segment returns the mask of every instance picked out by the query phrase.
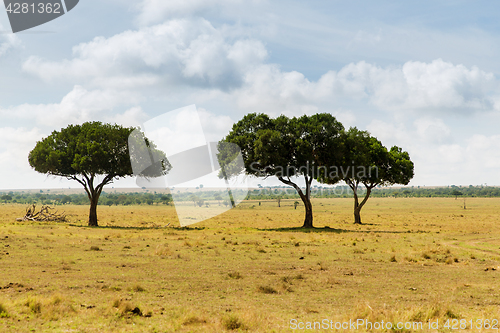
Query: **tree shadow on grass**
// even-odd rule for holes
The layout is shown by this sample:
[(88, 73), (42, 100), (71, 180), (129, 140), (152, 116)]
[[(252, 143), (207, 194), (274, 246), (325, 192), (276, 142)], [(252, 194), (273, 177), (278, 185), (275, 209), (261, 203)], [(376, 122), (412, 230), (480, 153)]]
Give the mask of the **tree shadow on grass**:
[(282, 228), (272, 228), (262, 229), (258, 228), (257, 230), (262, 231), (268, 231), (287, 232), (291, 232), (312, 233), (320, 233), (324, 232), (333, 233), (338, 233), (349, 232), (349, 230), (339, 229), (327, 227), (319, 228), (314, 227), (314, 228), (291, 227), (286, 228), (286, 227)]
[(203, 230), (206, 228), (204, 227), (170, 227), (158, 226), (144, 227), (122, 226), (93, 226), (83, 225), (69, 224), (69, 226), (82, 228), (97, 229), (101, 229), (124, 230), (167, 230), (186, 231), (190, 231)]
[[(313, 227), (313, 228), (292, 227), (286, 228), (278, 228), (258, 229), (256, 230), (263, 231), (288, 232), (313, 233), (334, 233), (338, 234), (343, 233), (391, 233), (395, 234), (416, 233), (426, 233), (431, 231), (423, 231), (419, 230), (415, 231), (396, 231), (374, 230), (357, 230), (341, 229), (331, 228), (327, 226), (326, 227), (320, 228)], [(364, 226), (369, 224), (363, 224)]]

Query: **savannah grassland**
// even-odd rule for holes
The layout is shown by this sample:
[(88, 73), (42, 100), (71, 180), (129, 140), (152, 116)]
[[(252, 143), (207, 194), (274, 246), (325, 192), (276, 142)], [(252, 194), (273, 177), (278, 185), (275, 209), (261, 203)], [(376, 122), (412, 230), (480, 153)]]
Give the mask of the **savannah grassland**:
[[(16, 222), (15, 218), (23, 215), (25, 207), (20, 205), (0, 205), (0, 332), (198, 332), (244, 331), (255, 332), (292, 332), (289, 321), (294, 318), (303, 323), (322, 320), (345, 321), (363, 318), (372, 321), (394, 322), (439, 320), (441, 327), (447, 319), (500, 319), (500, 199), (466, 198), (467, 210), (463, 209), (463, 199), (444, 198), (371, 198), (362, 212), (364, 226), (352, 225), (352, 199), (313, 199), (316, 231), (300, 230), (304, 213), (301, 205), (294, 211), (293, 200), (283, 202), (279, 209), (276, 201), (244, 202), (235, 209), (188, 228), (179, 228), (174, 208), (170, 206), (99, 206), (98, 211), (100, 228), (85, 227), (88, 210), (87, 206), (63, 206), (70, 215), (68, 223), (36, 223)], [(464, 331), (499, 331), (473, 328)]]

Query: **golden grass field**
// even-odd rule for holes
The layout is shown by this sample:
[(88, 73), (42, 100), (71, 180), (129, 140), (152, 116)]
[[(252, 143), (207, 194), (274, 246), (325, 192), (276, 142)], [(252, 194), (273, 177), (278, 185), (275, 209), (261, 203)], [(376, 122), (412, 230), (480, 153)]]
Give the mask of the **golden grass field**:
[[(499, 330), (484, 329), (485, 320), (500, 320), (500, 199), (467, 198), (467, 209), (463, 210), (463, 200), (451, 198), (371, 198), (362, 212), (363, 226), (352, 225), (352, 199), (313, 199), (316, 230), (301, 230), (303, 211), (301, 205), (294, 211), (293, 200), (283, 200), (280, 209), (275, 201), (252, 202), (246, 201), (226, 213), (188, 228), (179, 228), (173, 206), (99, 206), (98, 211), (100, 228), (85, 227), (88, 206), (63, 206), (70, 215), (68, 223), (38, 223), (16, 222), (15, 218), (24, 215), (24, 205), (1, 205), (0, 232), (0, 332), (213, 332), (236, 331), (261, 332), (302, 332), (311, 330), (291, 329), (291, 319), (303, 323), (327, 320), (340, 323), (362, 319), (373, 322), (439, 322), (439, 330), (428, 329), (376, 330), (371, 331), (421, 332), (448, 331), (443, 326), (447, 320), (477, 325), (472, 329), (459, 329), (453, 331), (494, 332)], [(351, 331), (366, 332), (365, 327)]]

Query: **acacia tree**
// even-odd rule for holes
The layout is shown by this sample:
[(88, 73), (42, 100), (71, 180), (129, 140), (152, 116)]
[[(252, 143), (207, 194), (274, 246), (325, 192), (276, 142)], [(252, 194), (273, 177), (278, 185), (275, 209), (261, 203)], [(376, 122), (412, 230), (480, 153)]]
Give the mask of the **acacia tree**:
[[(264, 114), (251, 113), (247, 115), (241, 120), (233, 125), (232, 130), (219, 144), (219, 153), (218, 158), (225, 176), (232, 177), (242, 173), (259, 177), (265, 177), (276, 176), (281, 182), (294, 188), (304, 204), (305, 210), (304, 228), (313, 228), (313, 222), (312, 205), (310, 199), (312, 179), (317, 178), (320, 161), (329, 156), (329, 162), (335, 163), (339, 158), (339, 150), (330, 150), (339, 143), (340, 135), (344, 129), (341, 123), (336, 120), (332, 115), (326, 113), (296, 118), (289, 118), (283, 115), (273, 119)], [(239, 166), (232, 163), (239, 151), (235, 146), (239, 147), (245, 166)], [(301, 188), (294, 178), (303, 177), (305, 184), (305, 191)], [(223, 145), (230, 142), (235, 145)]]
[[(171, 167), (164, 153), (160, 150), (139, 131), (134, 127), (126, 128), (119, 125), (104, 124), (100, 122), (87, 122), (81, 125), (71, 125), (58, 131), (53, 131), (52, 134), (38, 142), (35, 147), (29, 154), (28, 159), (30, 166), (38, 172), (50, 175), (64, 177), (70, 180), (75, 180), (83, 186), (90, 202), (90, 208), (88, 226), (98, 226), (97, 217), (97, 209), (98, 201), (104, 186), (111, 183), (116, 179), (134, 174), (132, 169), (131, 158), (145, 156), (151, 156), (151, 162), (156, 161), (151, 167), (142, 171), (141, 175), (147, 177), (155, 177), (166, 174)], [(132, 132), (141, 133), (145, 145), (134, 145), (135, 152), (129, 151), (129, 137)], [(138, 149), (147, 149), (147, 154), (137, 153)]]
[[(365, 131), (361, 131), (356, 128), (352, 128), (343, 135), (343, 162), (337, 176), (332, 178), (326, 177), (323, 173), (318, 180), (327, 183), (332, 183), (338, 181), (339, 176), (350, 187), (353, 192), (354, 202), (354, 224), (361, 224), (361, 210), (368, 200), (371, 193), (372, 189), (379, 185), (384, 186), (399, 184), (406, 185), (413, 178), (414, 172), (414, 167), (413, 163), (410, 159), (409, 154), (398, 147), (394, 146), (389, 150), (377, 139)], [(359, 194), (359, 187), (362, 183), (366, 190), (364, 198), (360, 201)]]

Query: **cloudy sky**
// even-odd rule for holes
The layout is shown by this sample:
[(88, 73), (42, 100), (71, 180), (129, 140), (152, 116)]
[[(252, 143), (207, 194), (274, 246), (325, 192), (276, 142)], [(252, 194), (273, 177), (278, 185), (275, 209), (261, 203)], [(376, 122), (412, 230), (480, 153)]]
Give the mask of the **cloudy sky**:
[(53, 21), (22, 33), (12, 34), (6, 12), (0, 8), (0, 189), (57, 188), (79, 185), (38, 174), (29, 167), (26, 157), (37, 141), (68, 124), (96, 120), (136, 126), (168, 111), (193, 104), (197, 106), (208, 136), (212, 138), (225, 136), (233, 123), (249, 112), (264, 112), (274, 116), (281, 114), (292, 116), (322, 112), (332, 113), (345, 125), (366, 129), (388, 146), (397, 145), (408, 151), (415, 164), (415, 176), (410, 185), (500, 185), (500, 11), (495, 1), (470, 2), (457, 0), (382, 1), (206, 0), (82, 0), (72, 11)]

